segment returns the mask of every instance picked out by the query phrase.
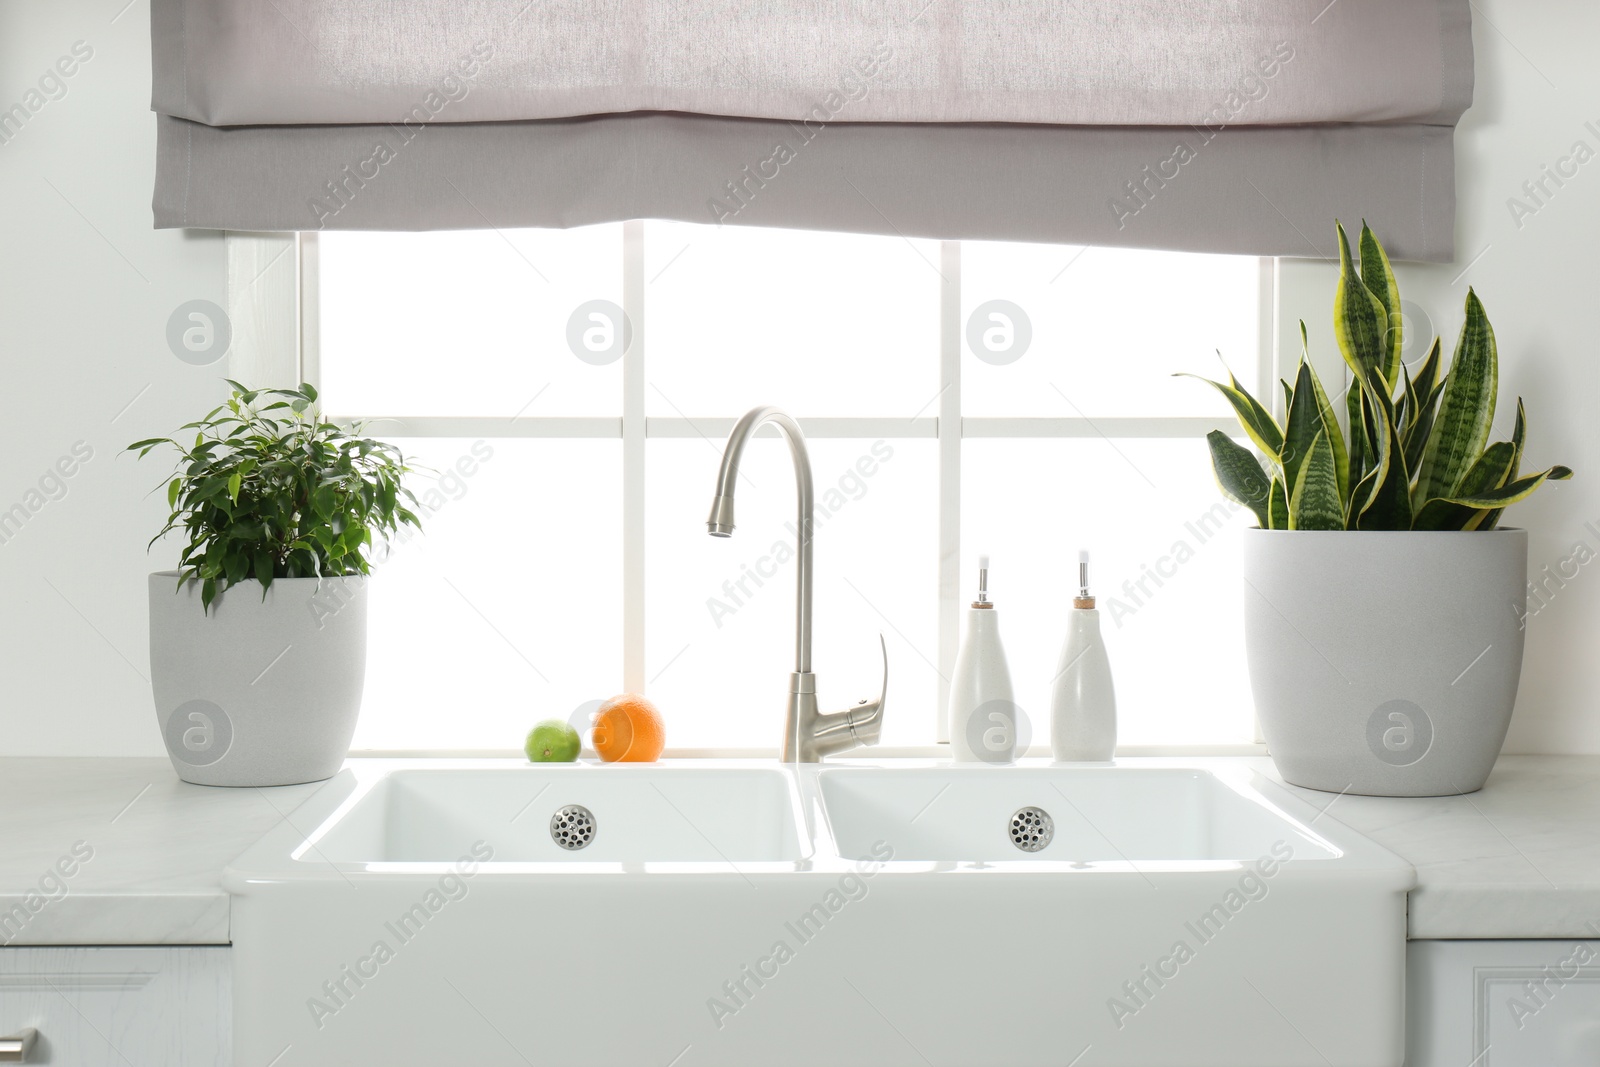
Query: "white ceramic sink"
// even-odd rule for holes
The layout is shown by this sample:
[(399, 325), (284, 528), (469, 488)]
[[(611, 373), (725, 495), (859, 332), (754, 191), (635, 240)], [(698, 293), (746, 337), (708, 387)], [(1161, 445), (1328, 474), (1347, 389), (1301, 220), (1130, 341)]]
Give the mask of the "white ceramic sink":
[[(236, 1064), (319, 1064), (802, 1065), (945, 1067), (976, 1064), (1279, 1067), (1397, 1067), (1402, 1063), (1405, 902), (1412, 869), (1235, 761), (1135, 761), (1115, 767), (954, 767), (929, 761), (845, 761), (794, 770), (769, 761), (672, 761), (650, 766), (532, 766), (512, 761), (356, 761), (232, 865)], [(569, 851), (551, 838), (551, 816), (572, 804), (594, 819), (592, 843)], [(1012, 844), (1014, 816), (1036, 807), (1054, 824), (1050, 843), (1028, 853)]]

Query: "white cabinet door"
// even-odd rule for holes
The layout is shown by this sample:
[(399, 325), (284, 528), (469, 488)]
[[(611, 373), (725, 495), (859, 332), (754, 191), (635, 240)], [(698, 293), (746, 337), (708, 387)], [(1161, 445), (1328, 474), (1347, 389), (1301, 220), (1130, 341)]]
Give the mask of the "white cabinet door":
[(1570, 940), (1518, 941), (1415, 941), (1408, 946), (1408, 1067), (1600, 1067), (1600, 941)]
[(231, 1063), (229, 948), (224, 947), (80, 948), (0, 947), (0, 1037), (33, 1027), (39, 1036), (28, 1062), (74, 1067), (223, 1067)]

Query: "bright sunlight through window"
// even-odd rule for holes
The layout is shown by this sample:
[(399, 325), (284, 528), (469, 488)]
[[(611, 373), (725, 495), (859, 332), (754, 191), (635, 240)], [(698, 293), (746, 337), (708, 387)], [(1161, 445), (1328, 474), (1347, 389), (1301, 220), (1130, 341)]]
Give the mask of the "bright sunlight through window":
[(937, 743), (959, 616), (972, 596), (976, 555), (987, 552), (1018, 699), (1038, 746), (1048, 746), (1048, 690), (1070, 607), (1079, 547), (1092, 550), (1103, 624), (1118, 688), (1121, 744), (1163, 747), (1251, 743), (1255, 727), (1241, 649), (1238, 538), (1249, 513), (1220, 502), (1202, 436), (1215, 427), (1237, 432), (1212, 391), (1174, 372), (1216, 372), (1217, 349), (1242, 382), (1267, 395), (1260, 259), (1045, 245), (956, 242), (649, 222), (562, 231), (327, 233), (307, 237), (307, 369), (334, 417), (362, 419), (419, 463), (426, 532), (394, 547), (372, 584), (368, 684), (355, 748), (394, 751), (515, 750), (532, 721), (583, 716), (594, 700), (641, 688), (665, 711), (670, 750), (775, 751), (794, 648), (794, 486), (787, 454), (776, 438), (753, 441), (744, 464), (737, 536), (713, 540), (704, 527), (723, 441), (737, 416), (760, 403), (785, 407), (805, 426), (817, 485), (815, 660), (823, 706), (836, 709), (876, 692), (879, 632), (887, 638), (891, 666), (883, 745), (903, 750)]

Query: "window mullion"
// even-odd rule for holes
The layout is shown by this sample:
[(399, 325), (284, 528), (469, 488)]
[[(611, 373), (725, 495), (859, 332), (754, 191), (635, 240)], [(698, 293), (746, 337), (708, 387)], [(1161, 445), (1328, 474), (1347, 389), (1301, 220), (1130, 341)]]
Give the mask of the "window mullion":
[(960, 371), (962, 332), (960, 319), (961, 289), (960, 283), (961, 247), (959, 241), (945, 241), (941, 243), (940, 344), (940, 397), (938, 425), (939, 486), (938, 669), (940, 676), (935, 714), (937, 742), (949, 742), (948, 706), (949, 686), (958, 649), (960, 612), (961, 490), (960, 482), (962, 429)]
[(623, 356), (623, 400), (622, 439), (623, 454), (622, 551), (623, 688), (628, 692), (645, 691), (645, 446), (646, 434), (644, 374), (645, 343), (644, 280), (644, 221), (636, 220), (623, 223), (623, 310), (633, 336)]
[(320, 246), (317, 233), (313, 231), (294, 235), (298, 249), (299, 271), (299, 320), (298, 325), (299, 355), (297, 383), (310, 383), (317, 389), (322, 389), (321, 368), (321, 309)]
[[(1260, 261), (1257, 313), (1258, 323), (1258, 339), (1255, 395), (1263, 400), (1280, 420), (1287, 420), (1286, 401), (1273, 379), (1281, 374), (1279, 310), (1276, 297), (1277, 258), (1263, 257)], [(1265, 743), (1258, 713), (1253, 717), (1252, 736), (1255, 744)]]
[(1258, 339), (1256, 376), (1258, 381), (1255, 395), (1265, 400), (1270, 395), (1269, 407), (1282, 418), (1287, 417), (1281, 390), (1277, 388), (1275, 379), (1282, 376), (1293, 382), (1293, 370), (1284, 368), (1280, 355), (1280, 326), (1277, 303), (1277, 259), (1263, 256), (1260, 261), (1257, 301)]

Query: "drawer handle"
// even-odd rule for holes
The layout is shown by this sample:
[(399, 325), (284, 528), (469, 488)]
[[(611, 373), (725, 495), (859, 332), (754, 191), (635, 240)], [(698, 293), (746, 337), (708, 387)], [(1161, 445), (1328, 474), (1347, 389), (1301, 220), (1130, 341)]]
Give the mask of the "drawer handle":
[(37, 1037), (37, 1031), (32, 1028), (24, 1028), (16, 1034), (0, 1037), (0, 1063), (27, 1063)]

